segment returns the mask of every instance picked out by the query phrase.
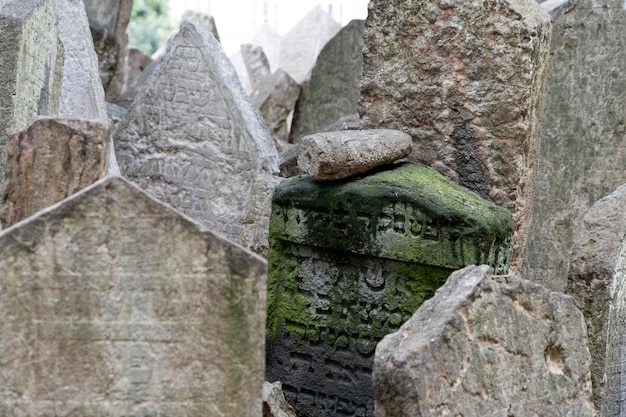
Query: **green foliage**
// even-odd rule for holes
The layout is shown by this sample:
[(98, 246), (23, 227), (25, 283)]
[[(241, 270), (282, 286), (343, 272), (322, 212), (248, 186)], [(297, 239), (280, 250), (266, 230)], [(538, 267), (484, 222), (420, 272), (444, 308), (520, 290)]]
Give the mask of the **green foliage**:
[(169, 9), (168, 0), (134, 0), (133, 5), (130, 22), (128, 26), (128, 32), (129, 46), (137, 48), (151, 56), (162, 44), (173, 28), (168, 15)]

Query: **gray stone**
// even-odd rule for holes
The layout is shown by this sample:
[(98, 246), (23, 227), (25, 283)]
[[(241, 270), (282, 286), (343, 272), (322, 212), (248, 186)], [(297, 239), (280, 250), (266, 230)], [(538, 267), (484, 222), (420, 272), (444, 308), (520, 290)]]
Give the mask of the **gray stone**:
[(209, 415), (255, 417), (261, 416), (262, 408), (266, 265), (262, 259), (212, 233), (119, 177), (108, 177), (0, 234), (0, 307), (3, 318), (0, 334), (2, 389), (0, 393), (0, 415), (40, 417), (52, 416), (111, 417), (144, 416), (172, 416), (205, 417)]
[(431, 166), (448, 177), (511, 211), (517, 224), (512, 271), (523, 271), (525, 258), (539, 143), (538, 139), (551, 28), (550, 18), (534, 0), (496, 0), (486, 3), (469, 0), (435, 2), (424, 0), (394, 3), (383, 0), (372, 0), (369, 5), (365, 31), (364, 64), (359, 109), (363, 129), (386, 128), (403, 130), (413, 136), (414, 148), (411, 159)]
[(229, 59), (235, 70), (238, 76), (242, 86), (244, 90), (249, 96), (254, 92), (251, 83), (251, 81), (246, 68), (242, 53), (241, 51), (237, 51), (236, 53), (229, 57)]
[(267, 58), (270, 65), (270, 71), (274, 72), (280, 68), (280, 62), (281, 36), (277, 34), (274, 30), (270, 28), (268, 24), (265, 23), (254, 36), (250, 43), (254, 45), (262, 48), (264, 53)]
[[(311, 77), (310, 73), (314, 66), (318, 55), (324, 46), (342, 27), (332, 18), (332, 16), (317, 5), (306, 15), (286, 34), (282, 38), (280, 44), (280, 54), (279, 67), (283, 69), (299, 84)], [(264, 46), (263, 51), (268, 51)]]
[(262, 47), (249, 44), (243, 44), (240, 48), (244, 64), (253, 89), (254, 90), (258, 90), (261, 86), (263, 80), (271, 74), (269, 62), (263, 51)]
[(473, 417), (595, 416), (595, 411), (591, 402), (590, 359), (583, 316), (572, 298), (515, 276), (491, 276), (488, 266), (470, 266), (452, 274), (445, 284), (396, 332), (385, 337), (376, 348), (373, 374), (376, 417), (456, 416)]
[(169, 46), (181, 28), (186, 24), (193, 21), (203, 26), (206, 30), (212, 34), (215, 39), (219, 42), (220, 40), (214, 18), (212, 16), (202, 13), (190, 10), (186, 10), (181, 17), (179, 27), (171, 32), (158, 50), (154, 52), (151, 58), (156, 61), (160, 61), (163, 57)]
[[(120, 98), (123, 98), (128, 95), (127, 92), (130, 88), (135, 89), (135, 85), (137, 81), (146, 68), (153, 62), (152, 58), (136, 48), (131, 47), (127, 49), (127, 53), (125, 65), (126, 65), (124, 77), (124, 85)], [(132, 95), (133, 99), (137, 91), (133, 91)]]
[(291, 406), (285, 400), (280, 381), (271, 384), (265, 380), (263, 387), (263, 417), (296, 417), (295, 412)]
[(152, 75), (133, 103), (124, 120), (119, 123), (114, 137), (117, 155), (122, 174), (165, 202), (177, 208), (207, 227), (235, 241), (239, 241), (252, 186), (258, 175), (270, 175), (278, 172), (278, 155), (262, 119), (241, 88), (235, 72), (216, 40), (199, 24), (192, 22), (182, 28)]
[(626, 185), (622, 185), (609, 195), (595, 203), (588, 211), (575, 232), (572, 247), (572, 258), (568, 274), (567, 292), (576, 298), (586, 319), (592, 362), (591, 371), (594, 402), (602, 417), (619, 416), (624, 412), (623, 404), (624, 390), (623, 383), (626, 373), (623, 358), (626, 347), (623, 339), (626, 316), (623, 293), (626, 289), (625, 265), (626, 221)]
[(94, 49), (98, 57), (98, 64), (101, 83), (105, 89), (110, 85), (117, 67), (120, 53), (119, 46), (113, 33), (105, 29), (92, 26), (90, 26), (91, 34), (94, 44)]
[(337, 120), (324, 128), (321, 132), (330, 132), (346, 130), (357, 130), (361, 129), (360, 117), (358, 113), (357, 113), (342, 117)]
[(512, 244), (513, 221), (509, 212), (445, 178), (429, 167), (410, 163), (381, 169), (373, 175), (331, 182), (319, 182), (305, 175), (285, 179), (274, 192), (270, 231), (266, 380), (280, 380), (287, 399), (300, 417), (343, 416), (373, 416), (373, 398), (371, 374), (375, 346), (385, 334), (394, 331), (411, 316), (423, 301), (429, 298), (454, 270), (469, 264), (488, 263), (498, 271), (507, 271)]
[(303, 173), (301, 169), (297, 166), (297, 160), (299, 153), (299, 149), (297, 145), (287, 144), (284, 150), (280, 151), (279, 157), (280, 177), (287, 178)]
[(299, 144), (298, 166), (301, 170), (317, 180), (336, 180), (364, 173), (374, 168), (394, 162), (409, 155), (412, 149), (412, 138), (407, 134), (396, 130), (378, 129), (376, 130), (347, 131), (320, 133), (304, 137)]
[(283, 178), (271, 175), (260, 175), (256, 179), (251, 188), (251, 195), (243, 220), (243, 227), (240, 239), (240, 244), (252, 251), (266, 258), (268, 254), (269, 242), (268, 243), (269, 225), (272, 203), (272, 194)]
[(541, 151), (539, 159), (526, 274), (527, 278), (559, 291), (565, 289), (573, 233), (582, 226), (582, 218), (591, 205), (626, 182), (626, 133), (626, 79), (626, 13), (623, 9), (623, 0), (571, 0), (554, 24), (543, 121), (541, 128)]
[(346, 116), (357, 113), (357, 103), (360, 91), (360, 80), (363, 66), (364, 20), (353, 20), (339, 31), (321, 50), (311, 74), (311, 79), (305, 94), (301, 95), (295, 110), (290, 137), (292, 142), (297, 142), (301, 137), (322, 131), (329, 125)]
[(56, 0), (56, 11), (59, 28), (59, 36), (64, 48), (64, 59), (63, 76), (59, 116), (106, 120), (107, 116), (104, 97), (104, 92), (99, 74), (98, 59), (94, 46), (83, 0)]
[(0, 210), (0, 221), (4, 227), (10, 226), (94, 183), (105, 175), (109, 150), (109, 137), (108, 124), (106, 120), (91, 121), (87, 120), (56, 118), (37, 118), (25, 129), (13, 135), (8, 145), (8, 158), (6, 168), (6, 182)]
[(25, 128), (29, 120), (36, 115), (52, 115), (58, 112), (60, 103), (63, 74), (63, 46), (59, 39), (54, 0), (4, 0), (0, 5), (0, 191), (4, 188), (5, 168), (7, 157), (7, 144), (11, 135), (18, 130)]
[(268, 128), (278, 150), (282, 151), (289, 138), (289, 116), (293, 113), (296, 102), (300, 93), (300, 86), (284, 71), (280, 69), (274, 73), (259, 81), (256, 92), (251, 96), (251, 101), (259, 110)]

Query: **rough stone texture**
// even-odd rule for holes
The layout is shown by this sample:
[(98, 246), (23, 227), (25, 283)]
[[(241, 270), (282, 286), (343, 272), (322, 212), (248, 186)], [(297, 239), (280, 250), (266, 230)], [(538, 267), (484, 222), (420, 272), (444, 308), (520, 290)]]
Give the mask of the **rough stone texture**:
[(108, 127), (106, 121), (95, 121), (55, 118), (37, 118), (26, 129), (13, 135), (8, 145), (8, 157), (6, 169), (6, 182), (0, 210), (0, 221), (3, 227), (10, 226), (88, 186), (105, 175), (109, 148)]
[(259, 110), (271, 134), (275, 144), (279, 148), (281, 143), (287, 143), (289, 136), (289, 126), (288, 124), (289, 116), (293, 111), (300, 92), (300, 88), (296, 82), (284, 71), (280, 69), (274, 73), (269, 75), (259, 82), (257, 90), (251, 97), (251, 101)]
[(296, 417), (295, 412), (291, 406), (285, 400), (280, 381), (271, 384), (265, 380), (263, 387), (263, 417)]
[[(124, 75), (126, 54), (127, 36), (126, 30), (130, 20), (133, 0), (84, 0), (87, 15), (92, 31), (96, 51), (99, 59), (101, 75), (106, 94), (106, 100), (114, 100), (121, 94), (124, 84)], [(110, 66), (113, 65), (112, 72)], [(107, 79), (110, 74), (111, 78)]]
[(572, 247), (572, 258), (568, 274), (567, 292), (578, 300), (586, 320), (592, 361), (591, 374), (592, 378), (594, 402), (601, 416), (620, 416), (625, 412), (623, 379), (626, 375), (626, 369), (623, 358), (626, 351), (623, 338), (626, 313), (624, 304), (626, 287), (625, 275), (626, 255), (626, 185), (622, 185), (608, 196), (600, 200), (591, 207), (575, 232)]
[(202, 224), (234, 241), (239, 241), (244, 217), (254, 182), (259, 175), (278, 173), (278, 155), (262, 119), (241, 88), (235, 72), (216, 40), (199, 24), (192, 22), (182, 28), (150, 78), (133, 103), (125, 118), (117, 127), (115, 138), (116, 151), (122, 174), (162, 200), (187, 214)]
[(59, 38), (54, 0), (4, 0), (0, 5), (0, 191), (3, 190), (7, 155), (7, 143), (13, 133), (26, 127), (29, 120), (36, 115), (55, 115), (59, 109), (63, 72), (63, 47)]
[(117, 176), (101, 181), (51, 208), (0, 234), (0, 303), (3, 319), (0, 329), (0, 345), (5, 359), (0, 364), (3, 388), (0, 394), (0, 414), (4, 416), (79, 416), (83, 417), (172, 416), (203, 417), (214, 415), (256, 417), (261, 415), (262, 405), (266, 264), (262, 259), (217, 236)]
[(303, 173), (301, 169), (297, 166), (297, 158), (299, 154), (299, 150), (298, 145), (288, 144), (284, 150), (280, 152), (279, 158), (280, 176), (284, 178), (287, 178)]
[(541, 151), (539, 159), (526, 276), (529, 279), (561, 291), (565, 288), (573, 234), (581, 225), (582, 217), (591, 205), (626, 181), (626, 150), (622, 144), (626, 143), (626, 76), (626, 16), (622, 0), (571, 0), (554, 23), (549, 73), (547, 81), (545, 109), (541, 130)]
[[(152, 58), (136, 48), (127, 48), (127, 55), (125, 65), (126, 65), (124, 77), (124, 86), (120, 98), (123, 98), (129, 89), (134, 88), (134, 85), (141, 76), (142, 72), (153, 62)], [(134, 91), (133, 98), (136, 93)]]
[(376, 417), (462, 416), (467, 417), (596, 416), (591, 400), (590, 361), (584, 319), (573, 298), (514, 276), (491, 276), (488, 266), (471, 266), (454, 273), (432, 298), (424, 303), (408, 322), (396, 332), (385, 337), (376, 348), (373, 373)]
[(376, 129), (374, 130), (330, 132), (314, 134), (304, 137), (299, 144), (298, 166), (301, 170), (317, 180), (336, 180), (364, 173), (379, 166), (391, 163), (405, 157), (411, 153), (412, 147), (412, 138), (407, 134), (400, 131), (387, 129)]
[(450, 178), (511, 211), (516, 223), (516, 235), (512, 271), (521, 271), (524, 265), (539, 141), (538, 137), (542, 106), (545, 74), (549, 55), (550, 18), (534, 0), (498, 0), (479, 2), (470, 0), (433, 2), (424, 0), (393, 2), (389, 0), (372, 0), (370, 4), (365, 32), (364, 63), (359, 109), (363, 128), (386, 128), (403, 130), (413, 136), (414, 148), (411, 159), (431, 166)]
[(253, 90), (258, 90), (261, 86), (263, 80), (271, 74), (269, 62), (263, 51), (262, 47), (249, 44), (243, 44), (240, 48), (245, 67), (250, 81), (252, 85)]
[(415, 164), (403, 164), (362, 178), (332, 182), (318, 182), (307, 176), (297, 176), (283, 181), (274, 193), (270, 230), (266, 380), (281, 380), (287, 400), (295, 407), (298, 417), (373, 416), (373, 400), (371, 373), (375, 345), (384, 335), (397, 329), (447, 278), (452, 271), (469, 264), (488, 263), (500, 272), (507, 269), (512, 244), (513, 222), (509, 212), (446, 179), (430, 168)]
[[(280, 56), (279, 67), (283, 69), (299, 84), (311, 77), (310, 73), (314, 66), (318, 55), (324, 46), (342, 27), (332, 17), (332, 16), (317, 5), (304, 17), (286, 34), (282, 38), (280, 44)], [(268, 51), (264, 46), (263, 50)]]
[(291, 142), (297, 142), (301, 137), (322, 131), (329, 125), (341, 118), (357, 112), (357, 103), (360, 91), (360, 80), (363, 66), (364, 20), (353, 20), (339, 31), (324, 47), (320, 52), (312, 72), (310, 81), (306, 94), (301, 95), (295, 111), (290, 134)]
[(64, 61), (63, 76), (59, 116), (105, 120), (107, 116), (104, 97), (104, 92), (99, 74), (98, 59), (94, 46), (83, 0), (56, 0), (56, 11), (59, 29), (59, 36), (64, 48)]
[(357, 113), (342, 117), (337, 120), (324, 128), (321, 132), (330, 132), (346, 130), (357, 130), (361, 129), (360, 117), (358, 113)]
[(185, 24), (193, 21), (203, 26), (206, 30), (212, 34), (215, 39), (219, 42), (220, 40), (214, 18), (212, 16), (202, 13), (190, 10), (186, 10), (181, 17), (178, 29), (173, 30), (168, 36), (159, 49), (152, 54), (152, 59), (156, 61), (160, 61), (169, 47), (171, 43), (179, 31)]
[(251, 189), (251, 196), (243, 220), (243, 227), (240, 240), (240, 244), (252, 251), (267, 258), (269, 245), (268, 239), (270, 218), (272, 203), (272, 194), (283, 178), (271, 175), (262, 175), (257, 177)]

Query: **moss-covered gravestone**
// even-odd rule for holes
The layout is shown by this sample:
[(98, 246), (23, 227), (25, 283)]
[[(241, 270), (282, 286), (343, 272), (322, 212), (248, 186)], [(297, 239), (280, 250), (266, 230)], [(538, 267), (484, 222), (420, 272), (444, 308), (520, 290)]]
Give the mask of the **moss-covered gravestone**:
[(371, 375), (375, 345), (384, 335), (397, 330), (438, 287), (443, 284), (452, 271), (473, 264), (488, 264), (498, 273), (505, 273), (510, 259), (513, 230), (512, 218), (508, 211), (449, 181), (432, 169), (416, 164), (403, 164), (381, 169), (369, 176), (334, 182), (318, 182), (303, 174), (283, 182), (274, 193), (270, 230), (267, 361), (266, 380), (281, 380), (287, 399), (294, 406), (299, 417), (344, 416), (373, 416), (373, 401)]

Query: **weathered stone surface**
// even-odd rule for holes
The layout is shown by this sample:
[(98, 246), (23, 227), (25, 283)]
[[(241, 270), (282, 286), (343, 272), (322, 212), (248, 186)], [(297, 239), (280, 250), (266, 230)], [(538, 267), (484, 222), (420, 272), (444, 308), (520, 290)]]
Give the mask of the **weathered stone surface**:
[(3, 227), (10, 226), (92, 184), (105, 175), (109, 148), (108, 126), (106, 120), (95, 121), (55, 118), (37, 118), (24, 130), (13, 135), (8, 145), (8, 155), (5, 187), (0, 210), (0, 221)]
[(544, 116), (541, 129), (541, 152), (539, 160), (526, 275), (528, 279), (541, 283), (553, 289), (562, 291), (566, 286), (573, 232), (581, 227), (581, 221), (586, 211), (594, 202), (607, 195), (626, 181), (626, 149), (622, 145), (626, 140), (626, 77), (626, 13), (621, 0), (571, 0), (554, 25)]
[(366, 177), (329, 183), (315, 181), (307, 176), (294, 177), (283, 181), (274, 193), (270, 230), (266, 380), (281, 380), (286, 398), (294, 407), (299, 417), (344, 416), (373, 416), (373, 400), (371, 373), (375, 345), (384, 335), (397, 329), (446, 279), (453, 270), (469, 264), (488, 262), (498, 271), (506, 271), (510, 257), (513, 223), (510, 213), (446, 179), (432, 169), (416, 164), (403, 164)]
[(379, 166), (391, 163), (405, 157), (411, 153), (412, 147), (412, 138), (407, 134), (400, 131), (387, 129), (375, 129), (373, 130), (329, 132), (310, 135), (303, 138), (299, 144), (298, 166), (301, 170), (317, 180), (336, 180), (364, 173)]
[(124, 85), (124, 74), (126, 54), (127, 36), (126, 31), (131, 15), (133, 0), (84, 0), (86, 11), (92, 32), (96, 51), (98, 55), (102, 80), (106, 93), (106, 100), (116, 100), (121, 93)]
[(59, 39), (54, 0), (4, 0), (0, 5), (0, 191), (4, 188), (5, 168), (7, 156), (7, 143), (13, 133), (26, 127), (29, 120), (34, 116), (56, 114), (59, 109), (63, 72), (63, 47)]
[(626, 348), (623, 339), (626, 314), (623, 295), (626, 288), (625, 272), (626, 212), (626, 185), (622, 185), (608, 196), (600, 200), (591, 207), (574, 233), (572, 248), (572, 258), (568, 275), (567, 292), (578, 300), (586, 320), (592, 361), (591, 372), (593, 387), (594, 402), (601, 416), (619, 416), (624, 411), (622, 399), (624, 394), (622, 383), (626, 374), (623, 357)]
[(283, 179), (279, 177), (271, 175), (262, 175), (257, 177), (251, 189), (251, 196), (243, 220), (243, 227), (240, 240), (240, 244), (252, 251), (267, 258), (269, 245), (268, 239), (270, 218), (272, 203), (272, 195), (275, 189)]
[(280, 151), (279, 158), (280, 177), (287, 178), (303, 173), (301, 169), (297, 166), (297, 158), (299, 154), (299, 149), (297, 145), (291, 144), (287, 144), (284, 150)]
[(512, 270), (521, 272), (525, 259), (536, 163), (539, 143), (538, 138), (546, 70), (549, 54), (550, 18), (534, 0), (496, 0), (485, 3), (466, 0), (451, 2), (436, 2), (417, 0), (396, 3), (385, 0), (374, 0), (370, 2), (365, 32), (364, 63), (359, 109), (363, 128), (386, 128), (403, 130), (413, 136), (414, 148), (411, 159), (431, 166), (450, 178), (511, 211), (516, 223), (516, 237)]
[[(134, 85), (141, 76), (144, 70), (153, 62), (152, 58), (136, 48), (127, 48), (127, 53), (125, 65), (126, 65), (124, 77), (124, 85), (120, 98), (124, 97), (129, 89), (134, 88)], [(136, 91), (132, 95), (132, 99), (136, 95)]]
[(79, 416), (83, 417), (170, 416), (205, 417), (211, 415), (256, 417), (261, 415), (263, 374), (266, 265), (262, 259), (217, 236), (118, 177), (102, 180), (48, 210), (0, 233), (0, 303), (3, 319), (0, 329), (0, 345), (5, 359), (0, 364), (3, 389), (0, 393), (0, 414), (4, 416)]
[[(318, 4), (290, 30), (280, 41), (280, 54), (279, 67), (283, 69), (299, 84), (310, 77), (310, 73), (314, 66), (318, 55), (324, 46), (342, 27), (333, 19), (331, 15), (322, 9)], [(262, 48), (267, 51), (265, 47)]]
[(219, 42), (220, 40), (214, 18), (212, 16), (202, 13), (190, 10), (186, 10), (181, 17), (178, 29), (172, 30), (159, 49), (153, 53), (151, 58), (156, 61), (160, 61), (162, 59), (173, 40), (184, 25), (190, 22), (195, 22), (201, 25)]
[(263, 51), (262, 47), (249, 44), (243, 44), (240, 48), (243, 60), (248, 76), (252, 85), (253, 90), (258, 90), (261, 86), (262, 83), (265, 78), (271, 75), (270, 66), (266, 56)]
[(376, 401), (375, 410), (377, 417), (462, 416), (468, 417), (501, 416), (529, 417), (534, 416), (596, 416), (591, 400), (590, 359), (583, 317), (572, 298), (514, 276), (491, 276), (488, 266), (471, 266), (453, 273), (432, 299), (424, 303), (408, 322), (396, 332), (385, 337), (376, 348), (373, 378)]
[(124, 120), (118, 124), (115, 139), (116, 151), (122, 174), (162, 200), (179, 209), (204, 225), (234, 241), (239, 241), (244, 217), (253, 184), (258, 175), (278, 173), (278, 156), (270, 136), (259, 115), (242, 90), (234, 70), (216, 40), (199, 24), (192, 22), (184, 26), (173, 41), (161, 62), (133, 103)]
[(360, 80), (363, 66), (364, 20), (353, 20), (339, 31), (324, 47), (320, 52), (312, 72), (310, 81), (306, 94), (301, 95), (295, 110), (290, 137), (292, 142), (297, 142), (301, 137), (322, 131), (329, 125), (341, 118), (357, 112), (357, 103), (360, 91)]
[(271, 384), (265, 380), (263, 387), (263, 417), (296, 417), (295, 412), (291, 406), (286, 401), (282, 389), (282, 384), (278, 381)]
[(260, 81), (255, 92), (251, 97), (251, 101), (259, 110), (272, 136), (277, 148), (282, 148), (281, 143), (287, 143), (289, 136), (289, 126), (288, 124), (289, 116), (293, 111), (300, 92), (300, 88), (296, 82), (284, 71), (280, 69), (274, 73), (265, 77), (264, 79)]
[(346, 130), (357, 130), (361, 129), (360, 118), (358, 113), (357, 113), (342, 117), (337, 120), (324, 128), (322, 131), (325, 132), (330, 132)]

